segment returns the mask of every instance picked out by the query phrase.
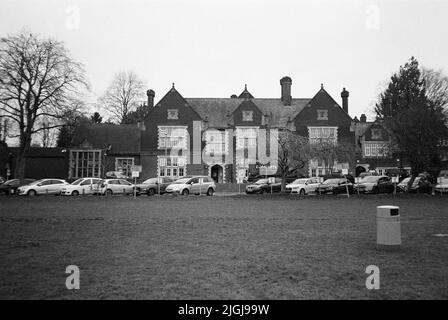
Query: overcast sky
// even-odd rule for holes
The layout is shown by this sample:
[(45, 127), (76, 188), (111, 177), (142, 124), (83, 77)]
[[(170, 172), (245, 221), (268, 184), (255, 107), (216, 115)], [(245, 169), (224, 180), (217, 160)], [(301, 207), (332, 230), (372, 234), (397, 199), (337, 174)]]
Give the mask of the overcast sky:
[(263, 1), (227, 0), (223, 1), (111, 0), (68, 1), (54, 0), (0, 0), (0, 37), (25, 29), (64, 41), (75, 59), (83, 63), (94, 94), (99, 96), (103, 93), (115, 72), (122, 70), (133, 70), (155, 91), (157, 101), (169, 90), (173, 82), (183, 97), (228, 97), (232, 94), (239, 94), (247, 83), (249, 91), (257, 98), (280, 97), (280, 78), (287, 75), (293, 79), (292, 94), (294, 98), (311, 98), (323, 83), (326, 90), (340, 103), (340, 92), (344, 86), (350, 92), (349, 112), (353, 117), (371, 111), (379, 90), (398, 67), (414, 55), (424, 66), (448, 71), (448, 1), (437, 0), (341, 1)]

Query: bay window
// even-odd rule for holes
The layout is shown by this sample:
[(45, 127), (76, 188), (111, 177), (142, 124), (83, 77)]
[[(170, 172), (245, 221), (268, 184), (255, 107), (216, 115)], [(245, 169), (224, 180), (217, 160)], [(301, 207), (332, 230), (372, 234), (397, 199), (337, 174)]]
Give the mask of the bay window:
[(180, 156), (158, 156), (158, 177), (171, 177), (175, 178), (182, 177), (186, 175), (186, 164), (187, 162), (186, 157)]
[(172, 148), (187, 149), (187, 140), (188, 134), (186, 126), (158, 126), (158, 148), (161, 149), (168, 148)]

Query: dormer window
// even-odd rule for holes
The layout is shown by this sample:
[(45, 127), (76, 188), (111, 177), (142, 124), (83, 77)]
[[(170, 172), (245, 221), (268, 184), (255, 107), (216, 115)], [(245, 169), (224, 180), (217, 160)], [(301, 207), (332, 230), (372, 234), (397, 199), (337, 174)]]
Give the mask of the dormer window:
[(176, 109), (168, 109), (167, 112), (167, 119), (170, 120), (177, 120), (178, 118), (178, 110)]
[(253, 111), (242, 111), (242, 120), (245, 121), (253, 121)]
[(328, 120), (328, 110), (317, 110), (317, 120)]
[(371, 131), (371, 135), (372, 139), (377, 140), (383, 139), (382, 138), (382, 130), (380, 129), (372, 129)]

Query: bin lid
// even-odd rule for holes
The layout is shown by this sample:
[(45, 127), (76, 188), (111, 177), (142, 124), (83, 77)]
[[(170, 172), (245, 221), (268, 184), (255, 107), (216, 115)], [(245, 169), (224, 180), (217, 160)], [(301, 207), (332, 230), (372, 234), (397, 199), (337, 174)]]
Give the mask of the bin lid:
[(377, 217), (398, 217), (399, 215), (399, 208), (398, 206), (388, 205), (385, 205), (381, 206), (377, 206)]

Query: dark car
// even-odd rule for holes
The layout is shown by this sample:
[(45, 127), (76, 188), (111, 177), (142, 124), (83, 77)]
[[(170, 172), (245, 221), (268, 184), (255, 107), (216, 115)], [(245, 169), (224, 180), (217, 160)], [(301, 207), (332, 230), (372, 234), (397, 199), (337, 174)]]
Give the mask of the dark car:
[(28, 184), (36, 180), (32, 179), (25, 179), (21, 181), (18, 179), (12, 179), (7, 181), (0, 185), (0, 194), (10, 195), (17, 194), (17, 188)]
[(137, 192), (137, 193), (142, 194), (146, 194), (149, 196), (156, 194), (164, 194), (167, 186), (173, 183), (175, 180), (171, 178), (167, 177), (163, 177), (161, 178), (151, 178), (146, 180), (140, 184), (136, 184)]
[(394, 189), (394, 185), (392, 182), (390, 177), (386, 176), (365, 176), (360, 182), (360, 183), (355, 185), (355, 189), (360, 192), (365, 193), (393, 193)]
[(344, 178), (332, 178), (326, 180), (322, 183), (316, 188), (316, 192), (322, 194), (336, 194), (347, 193), (347, 187), (349, 192), (349, 193), (353, 193), (354, 190), (353, 185), (350, 181)]
[[(258, 180), (254, 183), (246, 186), (246, 193), (249, 194), (254, 194), (258, 193), (261, 194), (268, 193), (281, 192), (281, 184), (282, 180), (279, 178), (264, 178)], [(274, 179), (274, 180), (271, 184), (270, 179)]]
[[(409, 191), (411, 193), (425, 193), (430, 194), (432, 191), (432, 185), (428, 178), (424, 176), (420, 176), (416, 177)], [(411, 178), (412, 177), (408, 177), (403, 180), (399, 183), (397, 187), (397, 191), (402, 192), (407, 192), (408, 190), (408, 184)]]

